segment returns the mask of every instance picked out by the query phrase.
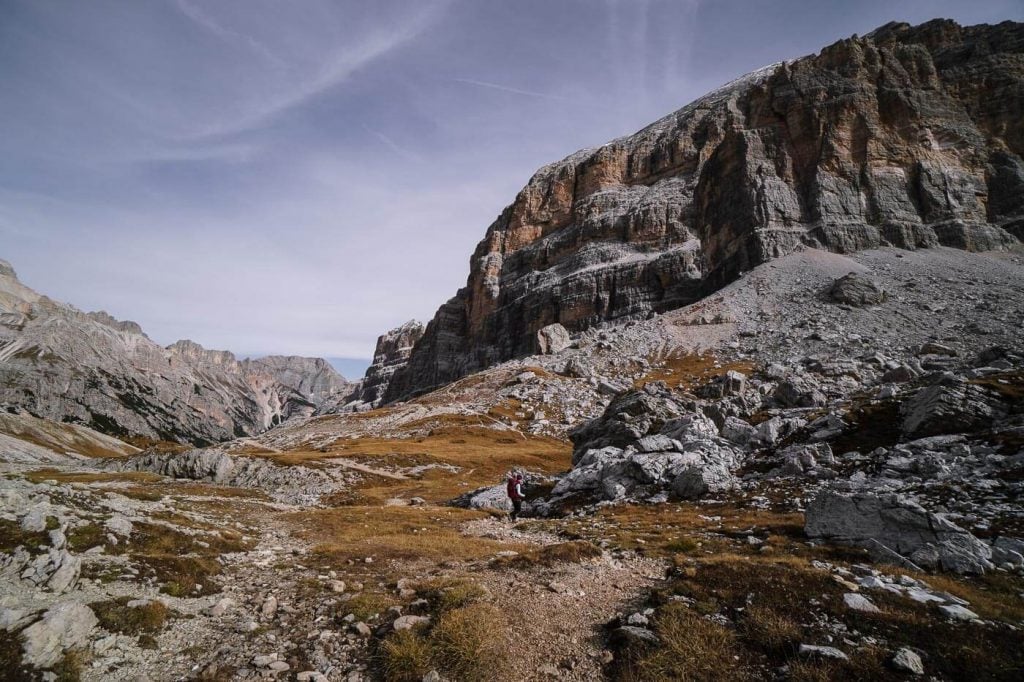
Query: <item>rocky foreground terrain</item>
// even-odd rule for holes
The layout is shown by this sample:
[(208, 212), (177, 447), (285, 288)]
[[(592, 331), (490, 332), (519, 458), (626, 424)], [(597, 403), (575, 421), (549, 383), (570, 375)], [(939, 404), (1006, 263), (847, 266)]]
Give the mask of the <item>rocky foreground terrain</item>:
[[(4, 659), (29, 680), (38, 669), (81, 679), (1017, 679), (1024, 665), (1024, 254), (890, 249), (841, 256), (808, 248), (754, 269), (713, 297), (642, 322), (583, 333), (557, 352), (513, 360), (410, 402), (361, 413), (324, 415), (202, 451), (164, 446), (141, 454), (82, 428), (37, 421), (9, 439), (24, 444), (19, 456), (4, 456)], [(529, 519), (512, 524), (503, 517), (506, 471), (527, 472)], [(40, 427), (81, 430), (79, 440), (41, 446)]]
[[(936, 21), (920, 27), (893, 25), (742, 79), (637, 134), (543, 169), (493, 227), (474, 260), (469, 286), (424, 328), (412, 322), (382, 336), (362, 386), (334, 389), (310, 367), (274, 360), (259, 369), (302, 397), (302, 413), (264, 412), (253, 430), (213, 433), (200, 416), (234, 403), (212, 400), (184, 413), (190, 436), (155, 429), (176, 412), (137, 412), (157, 437), (128, 444), (98, 420), (56, 418), (26, 404), (19, 372), (73, 371), (75, 353), (39, 343), (29, 364), (26, 339), (98, 338), (149, 347), (131, 325), (59, 307), (22, 288), (8, 268), (0, 293), (8, 411), (0, 414), (0, 656), (9, 679), (610, 680), (1018, 680), (1024, 676), (1024, 252), (1019, 240), (1021, 161), (1022, 26), (968, 27)], [(201, 376), (199, 395), (226, 374), (249, 386), (251, 365), (220, 354), (218, 373), (187, 347), (144, 351), (168, 364), (159, 381)], [(508, 521), (504, 479), (513, 469), (526, 475), (525, 519)], [(49, 394), (72, 414), (117, 387), (111, 380), (96, 389)], [(194, 434), (219, 442), (197, 449)]]

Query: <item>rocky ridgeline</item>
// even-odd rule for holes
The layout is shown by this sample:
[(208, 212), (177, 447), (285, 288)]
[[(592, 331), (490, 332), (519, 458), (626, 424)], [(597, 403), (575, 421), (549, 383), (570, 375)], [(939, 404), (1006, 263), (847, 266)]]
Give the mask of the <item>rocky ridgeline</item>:
[(1024, 24), (965, 27), (940, 19), (919, 26), (892, 23), (866, 36), (841, 40), (813, 56), (768, 67), (731, 83), (636, 133), (542, 168), (489, 228), (472, 257), (467, 285), (439, 309), (404, 367), (395, 372), (384, 398), (388, 402), (425, 391), (504, 360), (537, 352), (536, 330), (556, 322), (574, 333), (603, 322), (677, 308), (702, 298), (756, 265), (806, 245), (843, 253), (889, 245), (910, 249), (942, 245), (971, 250), (994, 249), (1017, 243), (1024, 228), (1024, 128), (1019, 112), (1024, 105)]
[(309, 415), (333, 395), (350, 393), (352, 386), (323, 359), (278, 356), (240, 361), (230, 352), (208, 350), (191, 341), (180, 341), (165, 348), (151, 341), (134, 322), (120, 322), (105, 313), (86, 313), (39, 295), (18, 282), (13, 269), (6, 262), (0, 274), (0, 405), (10, 410), (21, 409), (41, 418), (82, 424), (108, 434), (207, 444), (259, 433), (290, 418)]

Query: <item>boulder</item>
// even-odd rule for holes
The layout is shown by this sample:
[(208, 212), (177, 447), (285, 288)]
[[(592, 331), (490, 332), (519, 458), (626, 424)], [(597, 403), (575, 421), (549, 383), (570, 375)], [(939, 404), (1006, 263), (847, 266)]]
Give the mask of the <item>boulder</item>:
[(721, 430), (721, 436), (732, 443), (743, 446), (754, 440), (757, 434), (757, 429), (753, 426), (745, 421), (736, 417), (727, 416)]
[(674, 479), (672, 485), (675, 494), (684, 499), (698, 499), (708, 494), (723, 492), (735, 488), (738, 482), (728, 468), (720, 464), (708, 464), (686, 468)]
[(827, 398), (809, 378), (794, 376), (779, 383), (772, 395), (778, 404), (784, 407), (819, 407), (826, 404)]
[(652, 382), (641, 389), (632, 389), (614, 397), (600, 417), (585, 422), (569, 434), (574, 446), (573, 460), (574, 464), (588, 450), (613, 446), (623, 448), (633, 444), (642, 437), (659, 433), (665, 425), (683, 413), (683, 408), (675, 402), (667, 388)]
[(865, 274), (852, 272), (834, 281), (829, 291), (829, 296), (834, 302), (855, 306), (868, 306), (882, 303), (886, 297), (886, 293), (878, 282)]
[(848, 656), (843, 652), (835, 647), (801, 644), (798, 651), (799, 655), (804, 658), (819, 659), (848, 660)]
[(569, 347), (572, 342), (568, 331), (561, 324), (555, 323), (539, 329), (536, 336), (538, 353), (544, 355), (556, 354)]
[(956, 573), (982, 573), (992, 568), (990, 547), (967, 531), (947, 520), (943, 515), (929, 512), (917, 504), (896, 495), (876, 495), (868, 493), (842, 494), (827, 490), (820, 493), (808, 504), (805, 514), (805, 531), (809, 537), (865, 547), (881, 558), (886, 559), (879, 550), (883, 548), (926, 568), (937, 568)]
[(98, 624), (96, 616), (88, 606), (73, 601), (62, 603), (52, 607), (43, 615), (42, 619), (25, 629), (22, 634), (23, 648), (23, 660), (26, 664), (41, 668), (49, 668), (57, 664), (68, 650), (86, 646), (93, 631)]
[(396, 631), (408, 630), (420, 625), (424, 625), (430, 621), (430, 618), (425, 616), (409, 615), (401, 616), (394, 621), (393, 628)]
[(894, 669), (901, 672), (905, 672), (914, 675), (924, 675), (924, 667), (920, 656), (912, 650), (906, 647), (902, 647), (896, 652), (891, 660), (891, 664)]
[(1005, 412), (1005, 407), (998, 398), (980, 386), (959, 378), (952, 377), (938, 384), (921, 388), (909, 399), (900, 406), (903, 419), (901, 429), (906, 436), (913, 438), (974, 431), (989, 426), (994, 419)]

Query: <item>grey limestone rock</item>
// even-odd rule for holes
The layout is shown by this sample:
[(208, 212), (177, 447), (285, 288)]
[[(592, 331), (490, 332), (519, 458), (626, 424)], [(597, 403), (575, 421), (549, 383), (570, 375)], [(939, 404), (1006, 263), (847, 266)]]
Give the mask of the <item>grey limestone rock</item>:
[(911, 398), (902, 404), (901, 409), (903, 416), (902, 430), (908, 437), (917, 438), (951, 433), (970, 432), (989, 426), (995, 418), (1006, 413), (1006, 407), (1001, 400), (980, 386), (968, 382), (961, 378), (952, 377), (937, 384), (919, 389)]
[(837, 302), (855, 306), (862, 306), (879, 304), (885, 300), (886, 293), (877, 281), (861, 273), (851, 273), (835, 281), (828, 294), (832, 300)]
[(920, 656), (912, 650), (906, 647), (901, 647), (894, 655), (891, 661), (893, 668), (899, 671), (909, 673), (915, 675), (924, 675), (924, 666)]
[(541, 355), (557, 354), (571, 345), (571, 337), (565, 327), (560, 324), (555, 323), (546, 326), (537, 331), (537, 349)]
[(50, 608), (39, 621), (31, 625), (22, 632), (24, 662), (38, 668), (49, 668), (55, 665), (68, 649), (86, 646), (92, 632), (98, 624), (97, 618), (89, 607), (73, 601), (58, 604)]
[(107, 469), (123, 471), (147, 471), (174, 478), (206, 481), (222, 485), (261, 489), (282, 500), (316, 502), (320, 495), (333, 491), (337, 486), (336, 481), (322, 470), (299, 466), (279, 466), (266, 460), (232, 455), (217, 449), (196, 449), (180, 453), (164, 453), (156, 451), (149, 451), (130, 457), (104, 461)]
[(820, 493), (808, 504), (805, 515), (805, 530), (808, 536), (872, 548), (874, 543), (925, 568), (938, 568), (957, 573), (983, 573), (991, 568), (992, 550), (988, 545), (939, 514), (928, 512), (919, 505), (895, 495), (877, 495), (866, 493), (847, 495), (827, 490)]

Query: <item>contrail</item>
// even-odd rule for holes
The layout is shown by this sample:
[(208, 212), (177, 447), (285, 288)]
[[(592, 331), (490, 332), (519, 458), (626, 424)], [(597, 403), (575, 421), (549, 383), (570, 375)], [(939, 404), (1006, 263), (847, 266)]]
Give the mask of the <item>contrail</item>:
[(559, 101), (568, 101), (568, 98), (556, 95), (549, 94), (515, 88), (492, 83), (471, 79), (455, 78), (455, 82), (483, 87), (520, 95)]

